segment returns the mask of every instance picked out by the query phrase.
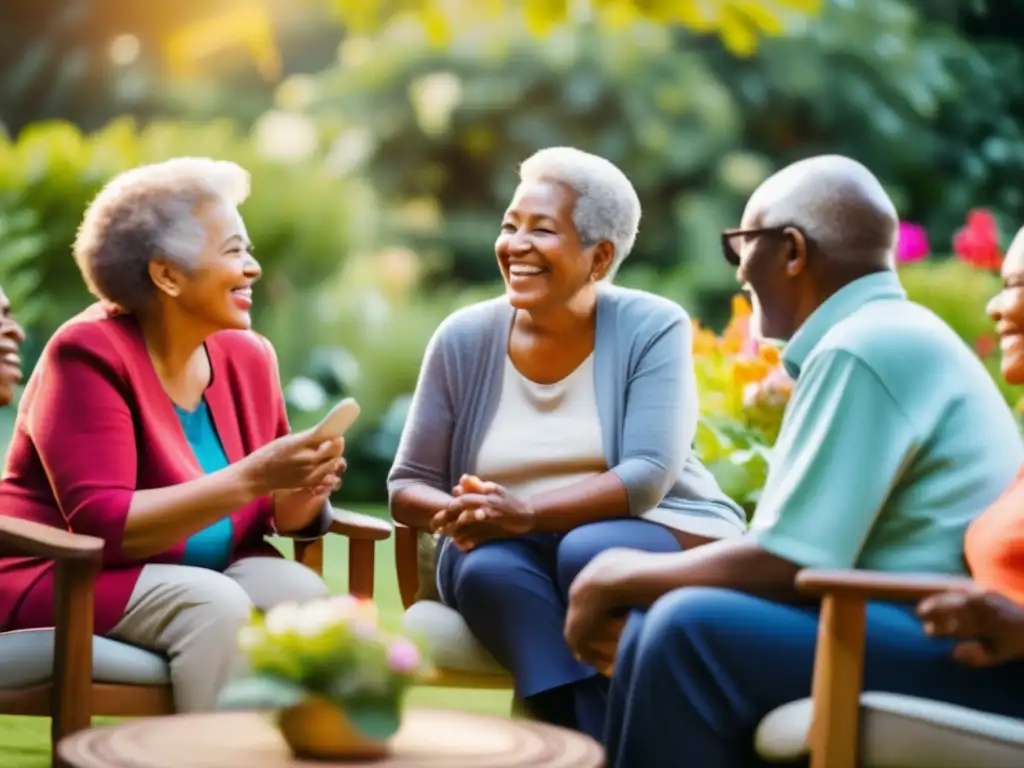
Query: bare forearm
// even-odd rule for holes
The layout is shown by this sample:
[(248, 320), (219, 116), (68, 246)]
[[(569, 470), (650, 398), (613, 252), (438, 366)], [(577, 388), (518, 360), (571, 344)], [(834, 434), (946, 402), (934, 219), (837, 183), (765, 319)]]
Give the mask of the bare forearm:
[(535, 530), (539, 532), (563, 532), (591, 522), (627, 517), (629, 513), (629, 502), (627, 492), (618, 476), (611, 472), (605, 472), (568, 486), (540, 494), (530, 499), (535, 517)]
[(244, 471), (237, 464), (188, 482), (164, 488), (137, 491), (133, 495), (122, 540), (122, 550), (126, 556), (135, 559), (143, 559), (165, 551), (184, 539), (200, 531), (257, 499), (260, 495)]
[(439, 511), (446, 508), (453, 498), (450, 494), (424, 484), (415, 484), (406, 487), (397, 493), (393, 498), (390, 505), (393, 518), (398, 522), (409, 527), (421, 529), (428, 529), (432, 519)]
[(665, 554), (650, 554), (639, 556), (637, 568), (630, 575), (629, 581), (618, 585), (614, 595), (614, 601), (618, 607), (647, 607), (663, 595), (677, 588), (696, 586), (725, 588), (783, 601), (796, 600), (795, 577), (801, 567), (761, 549), (750, 536), (710, 543), (681, 553)]

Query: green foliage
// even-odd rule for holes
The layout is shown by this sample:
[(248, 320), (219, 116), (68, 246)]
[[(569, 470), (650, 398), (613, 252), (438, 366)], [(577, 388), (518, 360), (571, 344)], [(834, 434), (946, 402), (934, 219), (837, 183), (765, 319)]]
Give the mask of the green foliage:
[(900, 278), (910, 298), (928, 307), (945, 320), (970, 347), (980, 356), (1009, 403), (1016, 404), (1020, 398), (1019, 391), (1004, 381), (1000, 373), (1000, 354), (995, 340), (993, 323), (985, 311), (986, 304), (1002, 289), (1001, 279), (995, 273), (978, 268), (955, 258), (933, 258), (900, 267)]
[(218, 699), (218, 708), (228, 710), (275, 710), (284, 709), (298, 704), (306, 698), (307, 694), (303, 687), (279, 676), (267, 675), (252, 675), (233, 680), (224, 688)]
[[(38, 337), (45, 338), (61, 323), (91, 301), (71, 255), (71, 245), (85, 208), (101, 186), (115, 174), (140, 164), (185, 155), (205, 155), (238, 162), (252, 173), (252, 195), (241, 209), (264, 271), (264, 279), (258, 284), (255, 309), (257, 323), (280, 296), (317, 286), (337, 271), (347, 256), (374, 227), (372, 197), (361, 184), (341, 177), (314, 155), (301, 159), (279, 158), (279, 143), (289, 141), (290, 136), (242, 135), (227, 121), (203, 124), (155, 123), (141, 130), (128, 120), (118, 120), (96, 134), (85, 135), (71, 125), (59, 123), (32, 125), (13, 142), (0, 138), (0, 279), (25, 325)], [(299, 363), (297, 350), (282, 349), (282, 367), (287, 371)], [(289, 339), (299, 342), (301, 333)]]
[(992, 15), (1008, 14), (1008, 30), (1024, 19), (1021, 0), (1000, 0), (987, 11), (942, 1), (862, 0), (827, 4), (821, 16), (810, 21), (800, 36), (765, 40), (757, 57), (747, 62), (713, 52), (714, 66), (746, 119), (745, 144), (781, 165), (817, 152), (838, 152), (855, 157), (876, 172), (887, 186), (904, 218), (923, 223), (934, 237), (946, 240), (962, 224), (964, 211), (976, 207), (990, 208), (1006, 222), (1024, 221), (1024, 195), (1013, 179), (1024, 157), (1024, 131), (1019, 120), (1009, 118), (1024, 109), (1024, 53), (1008, 31), (999, 39), (996, 27), (973, 39), (963, 31)]
[(602, 155), (627, 170), (644, 203), (643, 235), (629, 263), (664, 268), (678, 263), (680, 253), (708, 267), (690, 274), (693, 291), (732, 279), (714, 249), (719, 229), (733, 223), (745, 196), (769, 169), (761, 159), (731, 152), (741, 140), (742, 122), (729, 97), (700, 53), (674, 45), (670, 31), (640, 24), (620, 31), (588, 26), (561, 29), (538, 41), (521, 22), (510, 20), (459, 40), (448, 49), (436, 49), (412, 28), (397, 28), (372, 41), (353, 37), (343, 45), (341, 67), (320, 76), (310, 111), (332, 127), (336, 151), (350, 160), (352, 169), (364, 172), (393, 208), (386, 222), (395, 238), (436, 259), (450, 257), (453, 276), (468, 281), (494, 280), (493, 243), (499, 216), (516, 185), (518, 164), (538, 147), (572, 144)]
[(419, 21), (434, 44), (448, 42), (456, 31), (511, 16), (522, 20), (534, 36), (545, 36), (554, 28), (576, 18), (592, 18), (603, 26), (617, 28), (639, 21), (688, 27), (700, 33), (717, 33), (729, 50), (738, 55), (748, 55), (754, 51), (761, 35), (780, 35), (791, 18), (818, 12), (822, 0), (635, 0), (474, 0), (455, 1), (447, 0), (361, 0), (357, 3), (346, 0), (332, 0), (333, 5), (346, 25), (360, 33), (372, 32), (403, 18)]
[[(1005, 221), (1024, 220), (1024, 200), (1007, 174), (1024, 145), (1018, 121), (1007, 120), (1024, 89), (1024, 57), (1013, 44), (997, 41), (976, 45), (955, 26), (971, 16), (940, 13), (936, 3), (909, 3), (902, 0), (826, 4), (821, 14), (782, 37), (764, 39), (755, 57), (739, 60), (715, 41), (691, 30), (642, 24), (560, 26), (539, 39), (516, 11), (494, 25), (472, 19), (472, 35), (454, 28), (450, 45), (438, 47), (415, 25), (393, 23), (373, 38), (349, 37), (342, 47), (340, 66), (318, 77), (310, 108), (333, 126), (339, 152), (396, 206), (388, 221), (396, 238), (432, 256), (450, 259), (451, 275), (464, 281), (490, 280), (490, 257), (497, 218), (513, 191), (519, 161), (540, 147), (569, 144), (604, 155), (625, 169), (641, 194), (645, 219), (632, 263), (665, 269), (685, 262), (697, 314), (715, 323), (733, 277), (716, 256), (719, 229), (737, 223), (748, 192), (776, 167), (816, 152), (843, 152), (864, 162), (881, 176), (905, 217), (924, 222), (935, 235), (949, 236), (968, 207), (989, 206)], [(359, 8), (372, 16), (381, 3)]]

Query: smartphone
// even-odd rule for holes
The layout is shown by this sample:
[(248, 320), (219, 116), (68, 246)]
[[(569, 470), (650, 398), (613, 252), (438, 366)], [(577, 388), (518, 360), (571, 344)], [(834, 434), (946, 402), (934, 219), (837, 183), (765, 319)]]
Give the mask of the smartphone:
[(341, 438), (359, 417), (361, 409), (354, 398), (345, 398), (332, 409), (316, 428), (315, 434), (324, 440), (329, 440)]

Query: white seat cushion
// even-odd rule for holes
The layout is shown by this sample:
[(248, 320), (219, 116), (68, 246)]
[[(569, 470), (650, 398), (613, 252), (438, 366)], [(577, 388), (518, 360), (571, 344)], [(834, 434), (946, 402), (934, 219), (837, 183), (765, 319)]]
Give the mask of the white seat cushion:
[[(54, 629), (34, 629), (0, 633), (0, 689), (16, 689), (50, 682), (52, 678)], [(93, 682), (144, 685), (170, 685), (169, 669), (165, 659), (161, 655), (127, 644), (99, 636), (93, 636)]]
[(420, 600), (412, 605), (405, 613), (402, 620), (402, 628), (410, 634), (421, 639), (426, 645), (433, 663), (440, 668), (465, 672), (501, 675), (507, 674), (472, 634), (462, 617), (457, 611), (439, 602), (431, 600)]
[[(867, 692), (861, 695), (861, 763), (868, 768), (964, 768), (968, 766), (1024, 766), (1024, 721), (925, 699), (889, 693)], [(812, 704), (811, 699), (803, 699), (779, 707), (763, 719), (757, 730), (755, 741), (758, 753), (767, 760), (781, 762), (793, 761), (808, 754)]]

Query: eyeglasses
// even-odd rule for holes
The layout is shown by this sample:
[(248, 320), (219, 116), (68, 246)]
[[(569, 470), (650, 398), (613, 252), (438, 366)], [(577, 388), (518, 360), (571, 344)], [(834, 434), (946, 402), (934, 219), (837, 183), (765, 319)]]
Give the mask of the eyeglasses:
[(724, 230), (721, 235), (721, 245), (724, 258), (731, 266), (739, 267), (741, 262), (740, 247), (744, 239), (754, 237), (766, 235), (782, 235), (789, 229), (797, 229), (791, 225), (773, 227), (744, 229), (738, 228)]

